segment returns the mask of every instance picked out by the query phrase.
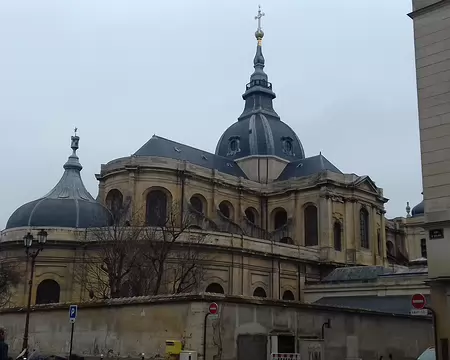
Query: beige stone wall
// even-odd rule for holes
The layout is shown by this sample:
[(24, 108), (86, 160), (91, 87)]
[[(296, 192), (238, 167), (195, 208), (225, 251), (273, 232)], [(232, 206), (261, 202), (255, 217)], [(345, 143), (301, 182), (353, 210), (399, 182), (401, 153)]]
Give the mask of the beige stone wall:
[(424, 229), (424, 216), (419, 216), (411, 218), (407, 218), (405, 223), (406, 241), (407, 249), (410, 260), (418, 259), (422, 257), (422, 252), (421, 243), (422, 239), (427, 239), (426, 231)]
[[(143, 351), (147, 358), (164, 353), (165, 340), (183, 340), (187, 349), (197, 351), (202, 359), (203, 329), (204, 316), (210, 302), (217, 302), (221, 311), (219, 320), (209, 320), (207, 324), (207, 360), (212, 360), (221, 347), (223, 360), (236, 359), (238, 336), (248, 334), (267, 336), (269, 352), (275, 343), (269, 341), (269, 336), (292, 335), (300, 342), (302, 337), (320, 337), (322, 324), (330, 318), (332, 327), (326, 330), (325, 357), (330, 360), (340, 360), (346, 357), (346, 343), (349, 336), (355, 338), (360, 358), (373, 359), (392, 354), (394, 359), (414, 359), (432, 343), (431, 321), (403, 316), (390, 316), (385, 314), (277, 301), (260, 301), (239, 297), (186, 296), (165, 298), (136, 298), (128, 301), (116, 300), (105, 306), (93, 304), (80, 306), (74, 332), (74, 353), (86, 355), (125, 356), (138, 357)], [(36, 309), (32, 314), (30, 324), (30, 345), (45, 353), (67, 354), (70, 336), (70, 325), (68, 321), (68, 305), (49, 309)], [(12, 355), (20, 352), (23, 332), (24, 313), (13, 311), (1, 311), (1, 325), (6, 327)]]
[[(363, 265), (384, 264), (386, 257), (384, 225), (384, 200), (382, 190), (375, 187), (369, 178), (360, 178), (355, 175), (344, 175), (328, 172), (282, 182), (263, 183), (234, 177), (187, 163), (163, 158), (132, 157), (119, 159), (102, 166), (101, 174), (96, 175), (100, 182), (99, 200), (104, 201), (109, 191), (117, 189), (132, 199), (134, 211), (145, 210), (146, 195), (153, 189), (164, 189), (173, 203), (187, 205), (192, 195), (200, 195), (206, 208), (205, 215), (215, 222), (218, 217), (217, 210), (220, 203), (226, 201), (231, 209), (230, 219), (245, 230), (244, 214), (247, 208), (252, 208), (257, 217), (256, 225), (269, 233), (275, 233), (274, 219), (278, 209), (285, 209), (290, 224), (275, 239), (290, 237), (297, 246), (306, 245), (305, 235), (304, 210), (308, 204), (317, 207), (319, 242), (315, 248), (321, 251), (321, 261), (333, 262), (339, 264), (359, 264)], [(359, 212), (362, 207), (366, 208), (369, 214), (369, 249), (361, 249)], [(341, 250), (335, 250), (333, 228), (335, 220), (342, 224), (342, 243)], [(274, 172), (280, 171), (282, 164), (271, 158)], [(381, 234), (381, 254), (378, 250), (378, 229)], [(246, 159), (243, 167), (252, 165), (255, 159)]]
[(445, 255), (450, 252), (450, 228), (449, 224), (450, 218), (450, 151), (448, 145), (450, 138), (450, 94), (448, 90), (448, 84), (450, 80), (450, 3), (442, 2), (440, 8), (429, 8), (412, 15), (414, 22), (414, 32), (419, 113), (424, 201), (425, 211), (424, 225), (426, 229), (440, 228), (444, 230), (444, 239), (436, 239), (427, 243), (427, 250), (429, 258), (429, 271), (430, 277), (448, 276), (450, 272), (450, 266)]
[[(308, 247), (279, 243), (275, 243), (265, 240), (231, 234), (210, 232), (203, 241), (204, 248), (202, 257), (205, 270), (204, 281), (200, 290), (205, 290), (210, 283), (219, 283), (227, 294), (242, 295), (252, 295), (256, 287), (261, 287), (265, 290), (268, 297), (279, 299), (283, 296), (284, 291), (288, 290), (293, 293), (296, 299), (301, 299), (306, 272), (315, 273), (315, 265), (319, 260), (319, 250)], [(83, 252), (82, 248), (84, 231), (65, 231), (57, 228), (49, 228), (47, 244), (36, 260), (36, 267), (32, 292), (32, 303), (35, 302), (37, 288), (41, 281), (49, 279), (54, 280), (60, 285), (60, 302), (80, 301), (88, 296), (83, 293), (77, 277), (73, 274), (80, 267), (75, 265), (83, 260)], [(28, 282), (30, 271), (21, 242), (16, 242), (12, 239), (21, 238), (31, 229), (14, 229), (4, 233), (3, 244), (6, 254), (11, 261), (21, 264), (19, 271), (24, 274), (22, 282), (17, 288), (11, 301), (11, 305), (22, 306), (26, 304), (28, 293)], [(191, 236), (202, 234), (202, 232), (191, 230), (180, 237), (179, 242), (188, 242)], [(312, 265), (307, 267), (307, 263)]]

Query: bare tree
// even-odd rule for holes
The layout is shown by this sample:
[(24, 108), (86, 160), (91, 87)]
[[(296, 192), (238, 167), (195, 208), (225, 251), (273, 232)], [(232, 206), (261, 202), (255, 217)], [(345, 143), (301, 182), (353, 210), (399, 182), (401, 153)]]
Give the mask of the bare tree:
[(116, 210), (114, 217), (114, 224), (109, 227), (87, 229), (85, 235), (83, 256), (78, 263), (78, 268), (75, 275), (84, 293), (88, 292), (91, 298), (113, 298), (129, 296), (155, 295), (165, 293), (176, 293), (194, 291), (203, 279), (202, 257), (201, 246), (205, 236), (197, 231), (194, 237), (190, 234), (189, 227), (191, 223), (189, 215), (182, 214), (175, 205), (166, 216), (159, 218), (157, 226), (144, 226), (140, 211), (131, 219), (128, 211), (123, 211), (121, 217)]
[(17, 266), (18, 265), (6, 260), (4, 256), (0, 256), (0, 307), (5, 307), (10, 303), (14, 290), (20, 282), (21, 278), (20, 272), (18, 270)]
[(128, 206), (124, 206), (120, 212), (116, 209), (113, 213), (113, 223), (111, 226), (96, 228), (88, 228), (83, 235), (83, 257), (77, 261), (77, 268), (75, 272), (75, 279), (81, 286), (83, 293), (88, 293), (90, 298), (115, 298), (123, 296), (123, 286), (129, 275), (135, 267), (138, 261), (142, 245), (141, 236), (144, 231), (144, 227), (135, 218), (135, 223), (131, 224), (128, 218)]
[(202, 260), (206, 257), (202, 251), (201, 246), (206, 236), (198, 231), (191, 235), (192, 216), (188, 213), (182, 213), (176, 204), (165, 217), (161, 218), (157, 226), (146, 228), (142, 238), (141, 266), (137, 270), (140, 274), (129, 280), (132, 282), (131, 289), (140, 289), (136, 292), (141, 295), (157, 295), (163, 293), (182, 293), (196, 290), (203, 278)]

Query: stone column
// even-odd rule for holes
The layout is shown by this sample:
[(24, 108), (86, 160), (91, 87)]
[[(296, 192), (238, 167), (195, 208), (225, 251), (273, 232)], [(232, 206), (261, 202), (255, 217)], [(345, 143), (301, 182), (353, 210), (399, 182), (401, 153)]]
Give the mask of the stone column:
[(330, 254), (329, 254), (331, 246), (330, 247), (331, 229), (330, 225), (331, 223), (331, 200), (326, 192), (326, 188), (324, 187), (320, 190), (321, 194), (319, 200), (319, 210), (318, 208), (319, 216), (319, 238), (320, 258), (322, 261), (329, 260)]
[(382, 210), (381, 213), (381, 225), (380, 230), (381, 240), (381, 244), (382, 254), (380, 254), (381, 259), (383, 266), (386, 266), (387, 264), (386, 249), (386, 233), (385, 214), (385, 210)]
[(359, 224), (360, 220), (360, 214), (359, 210), (360, 210), (359, 204), (356, 199), (352, 204), (353, 206), (353, 212), (354, 224), (353, 222), (354, 230), (354, 243), (356, 252), (359, 252), (361, 247), (360, 238)]
[(280, 297), (280, 290), (279, 292), (280, 284), (279, 285), (280, 277), (280, 272), (279, 265), (280, 267), (279, 260), (274, 259), (273, 262), (272, 281), (271, 280), (272, 287), (271, 292), (272, 298), (277, 299), (281, 298)]
[(215, 218), (216, 216), (216, 201), (215, 197), (216, 193), (216, 185), (215, 174), (215, 170), (212, 170), (211, 183), (211, 191), (210, 202), (210, 206), (208, 206), (208, 210), (209, 214), (206, 215), (210, 218)]
[(354, 227), (353, 222), (354, 224), (353, 213), (353, 204), (350, 199), (345, 199), (344, 207), (345, 207), (344, 221), (343, 225), (344, 229), (343, 234), (344, 241), (343, 242), (343, 251), (347, 251), (349, 249), (354, 249)]
[(377, 208), (375, 205), (372, 205), (371, 224), (370, 223), (371, 232), (370, 230), (371, 244), (372, 256), (373, 260), (373, 264), (371, 265), (377, 265), (377, 254), (378, 250), (377, 235), (377, 221), (378, 217)]

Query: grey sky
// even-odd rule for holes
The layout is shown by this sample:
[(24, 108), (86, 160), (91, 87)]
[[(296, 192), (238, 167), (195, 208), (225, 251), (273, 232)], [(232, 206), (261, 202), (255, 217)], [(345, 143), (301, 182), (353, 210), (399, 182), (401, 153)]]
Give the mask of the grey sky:
[[(242, 94), (251, 74), (256, 42), (254, 35), (258, 2), (246, 0), (210, 1), (86, 0), (68, 1), (2, 0), (0, 4), (0, 134), (1, 175), (0, 180), (0, 229), (4, 227), (10, 214), (20, 205), (44, 195), (56, 184), (62, 173), (62, 166), (70, 153), (70, 138), (74, 125), (79, 128), (83, 180), (94, 197), (98, 192), (94, 174), (99, 172), (101, 163), (133, 153), (155, 133), (165, 137), (213, 152), (222, 132), (237, 119), (243, 108)], [(389, 199), (387, 217), (405, 215), (406, 200), (413, 205), (421, 200), (421, 179), (412, 22), (406, 15), (411, 9), (411, 0), (266, 0), (261, 4), (266, 15), (263, 19), (265, 69), (277, 95), (274, 106), (281, 118), (297, 132), (308, 157), (321, 152), (342, 171), (371, 177)]]

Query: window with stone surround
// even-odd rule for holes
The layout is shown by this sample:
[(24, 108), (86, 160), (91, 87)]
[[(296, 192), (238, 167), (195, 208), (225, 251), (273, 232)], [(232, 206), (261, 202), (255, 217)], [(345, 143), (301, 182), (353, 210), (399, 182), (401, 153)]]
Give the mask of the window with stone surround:
[(258, 297), (265, 298), (267, 297), (266, 291), (261, 287), (258, 287), (254, 290), (253, 295), (254, 297)]
[(342, 251), (342, 226), (341, 224), (337, 219), (334, 223), (333, 231), (334, 239), (334, 249), (337, 251)]
[(59, 303), (60, 299), (60, 285), (55, 280), (49, 279), (41, 281), (37, 288), (36, 295), (36, 299), (35, 304), (48, 304)]
[(168, 198), (165, 192), (161, 190), (153, 190), (148, 193), (146, 201), (146, 221), (149, 226), (161, 226), (165, 224), (167, 220), (168, 216), (168, 211), (167, 207), (168, 203)]
[(421, 251), (421, 255), (423, 258), (427, 258), (427, 252), (426, 239), (424, 238), (423, 237), (420, 241)]
[(319, 244), (318, 237), (318, 214), (317, 207), (311, 204), (307, 206), (304, 210), (304, 216), (305, 246), (315, 246)]
[(118, 190), (117, 189), (113, 189), (108, 192), (108, 193), (106, 197), (106, 205), (107, 207), (111, 212), (115, 220), (120, 220), (121, 212), (122, 214), (123, 204), (123, 197), (122, 193)]
[(364, 208), (361, 208), (360, 213), (360, 244), (361, 248), (369, 249), (370, 248), (369, 239), (369, 215), (368, 211)]
[(224, 294), (224, 290), (223, 288), (220, 284), (216, 283), (212, 283), (208, 285), (205, 291), (205, 292), (209, 293), (213, 293)]

